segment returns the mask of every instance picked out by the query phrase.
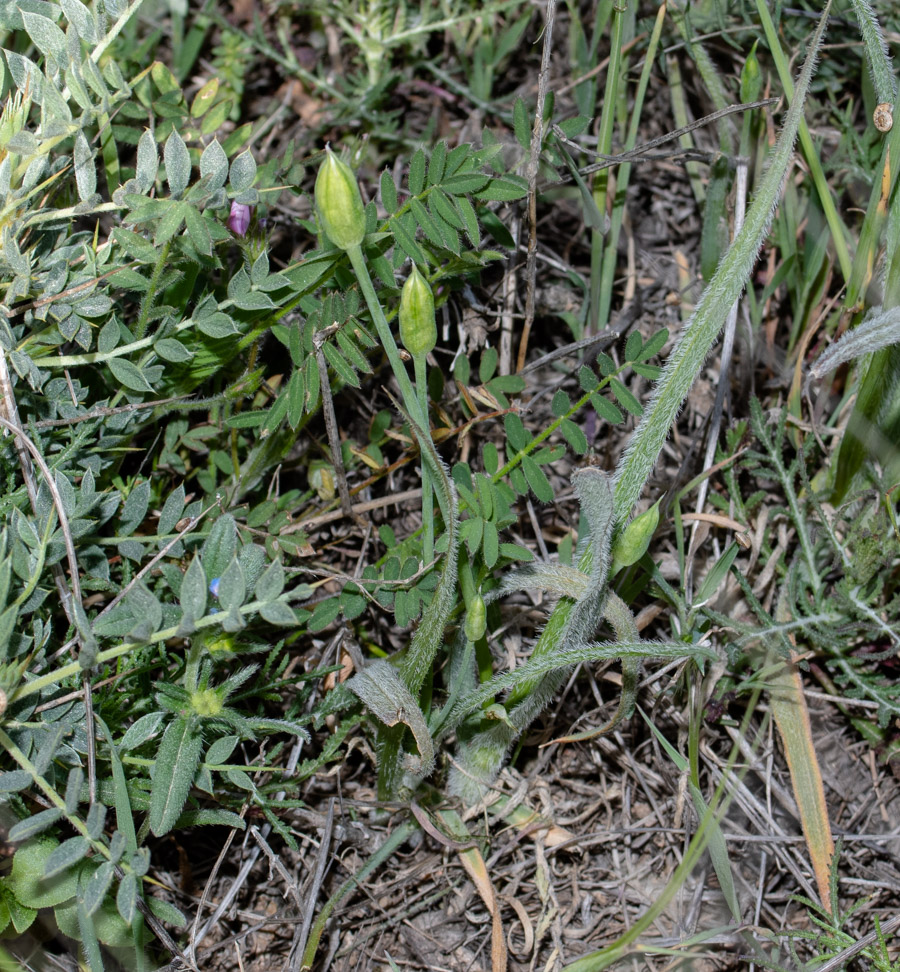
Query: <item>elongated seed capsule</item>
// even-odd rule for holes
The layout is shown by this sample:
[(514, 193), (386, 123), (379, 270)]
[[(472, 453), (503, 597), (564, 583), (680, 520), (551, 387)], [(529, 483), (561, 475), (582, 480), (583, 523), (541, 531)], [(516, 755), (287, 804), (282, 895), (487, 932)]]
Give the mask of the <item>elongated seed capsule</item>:
[(365, 236), (365, 209), (356, 179), (350, 167), (342, 161), (328, 148), (324, 159), (319, 169), (315, 185), (315, 202), (320, 223), (326, 236), (339, 249), (348, 250), (361, 244)]
[(414, 264), (414, 266), (402, 289), (399, 311), (399, 327), (401, 340), (405, 348), (414, 358), (426, 355), (434, 349), (437, 341), (437, 333), (433, 293), (428, 283)]
[(481, 595), (477, 595), (468, 603), (464, 631), (467, 639), (474, 642), (480, 639), (484, 634), (486, 627), (486, 608), (484, 600)]

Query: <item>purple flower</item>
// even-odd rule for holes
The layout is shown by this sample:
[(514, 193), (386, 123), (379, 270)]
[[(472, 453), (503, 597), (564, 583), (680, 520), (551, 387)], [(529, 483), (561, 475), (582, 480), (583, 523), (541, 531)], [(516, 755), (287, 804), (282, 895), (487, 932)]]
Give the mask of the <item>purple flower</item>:
[(250, 206), (233, 201), (231, 204), (231, 209), (227, 224), (231, 231), (237, 235), (242, 237), (246, 235), (250, 222), (251, 214), (251, 210)]

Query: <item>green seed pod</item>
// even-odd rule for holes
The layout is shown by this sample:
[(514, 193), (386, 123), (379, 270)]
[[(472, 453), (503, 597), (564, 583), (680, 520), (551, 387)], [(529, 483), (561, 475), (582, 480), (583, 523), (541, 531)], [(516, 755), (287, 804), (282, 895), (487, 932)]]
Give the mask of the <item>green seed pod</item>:
[(399, 325), (401, 341), (406, 349), (414, 358), (426, 355), (434, 348), (437, 342), (437, 333), (433, 293), (428, 283), (414, 264), (413, 269), (403, 287), (399, 311)]
[(325, 234), (334, 245), (344, 251), (360, 245), (365, 236), (366, 219), (364, 206), (356, 179), (350, 167), (339, 159), (329, 148), (318, 172), (315, 187), (315, 201), (320, 223)]
[(757, 42), (755, 41), (745, 61), (741, 75), (740, 93), (742, 102), (749, 103), (757, 100), (761, 91), (762, 81), (760, 68), (756, 53)]
[(659, 521), (659, 507), (662, 497), (654, 505), (629, 523), (614, 542), (612, 553), (612, 566), (610, 572), (611, 578), (620, 570), (637, 562), (645, 553), (654, 534)]
[(486, 608), (484, 600), (481, 595), (476, 595), (470, 602), (467, 609), (464, 631), (466, 638), (470, 641), (477, 641), (484, 635), (486, 628)]

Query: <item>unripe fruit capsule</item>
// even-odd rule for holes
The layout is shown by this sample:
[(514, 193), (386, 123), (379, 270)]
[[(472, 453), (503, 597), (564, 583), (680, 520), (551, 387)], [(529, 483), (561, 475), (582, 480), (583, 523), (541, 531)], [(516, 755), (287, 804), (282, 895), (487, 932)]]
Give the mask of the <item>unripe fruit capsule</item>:
[(433, 293), (428, 283), (415, 265), (403, 286), (399, 310), (399, 327), (401, 340), (404, 346), (414, 358), (422, 357), (433, 350), (437, 342), (437, 333)]
[(470, 641), (477, 641), (484, 635), (486, 628), (486, 608), (484, 600), (481, 595), (476, 595), (468, 604), (464, 630), (466, 638)]
[(329, 148), (318, 172), (315, 187), (315, 202), (320, 223), (326, 236), (339, 249), (348, 250), (361, 244), (365, 236), (366, 219), (364, 206), (356, 179), (350, 167), (336, 156)]

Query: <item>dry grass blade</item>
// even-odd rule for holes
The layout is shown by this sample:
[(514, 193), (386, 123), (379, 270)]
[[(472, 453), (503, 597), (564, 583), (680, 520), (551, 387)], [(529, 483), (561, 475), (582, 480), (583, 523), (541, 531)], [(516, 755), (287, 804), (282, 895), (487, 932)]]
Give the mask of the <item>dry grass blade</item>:
[(821, 773), (812, 737), (812, 732), (799, 669), (792, 658), (770, 679), (770, 705), (785, 751), (801, 822), (822, 904), (827, 910), (832, 911), (829, 878), (829, 871), (834, 848)]

